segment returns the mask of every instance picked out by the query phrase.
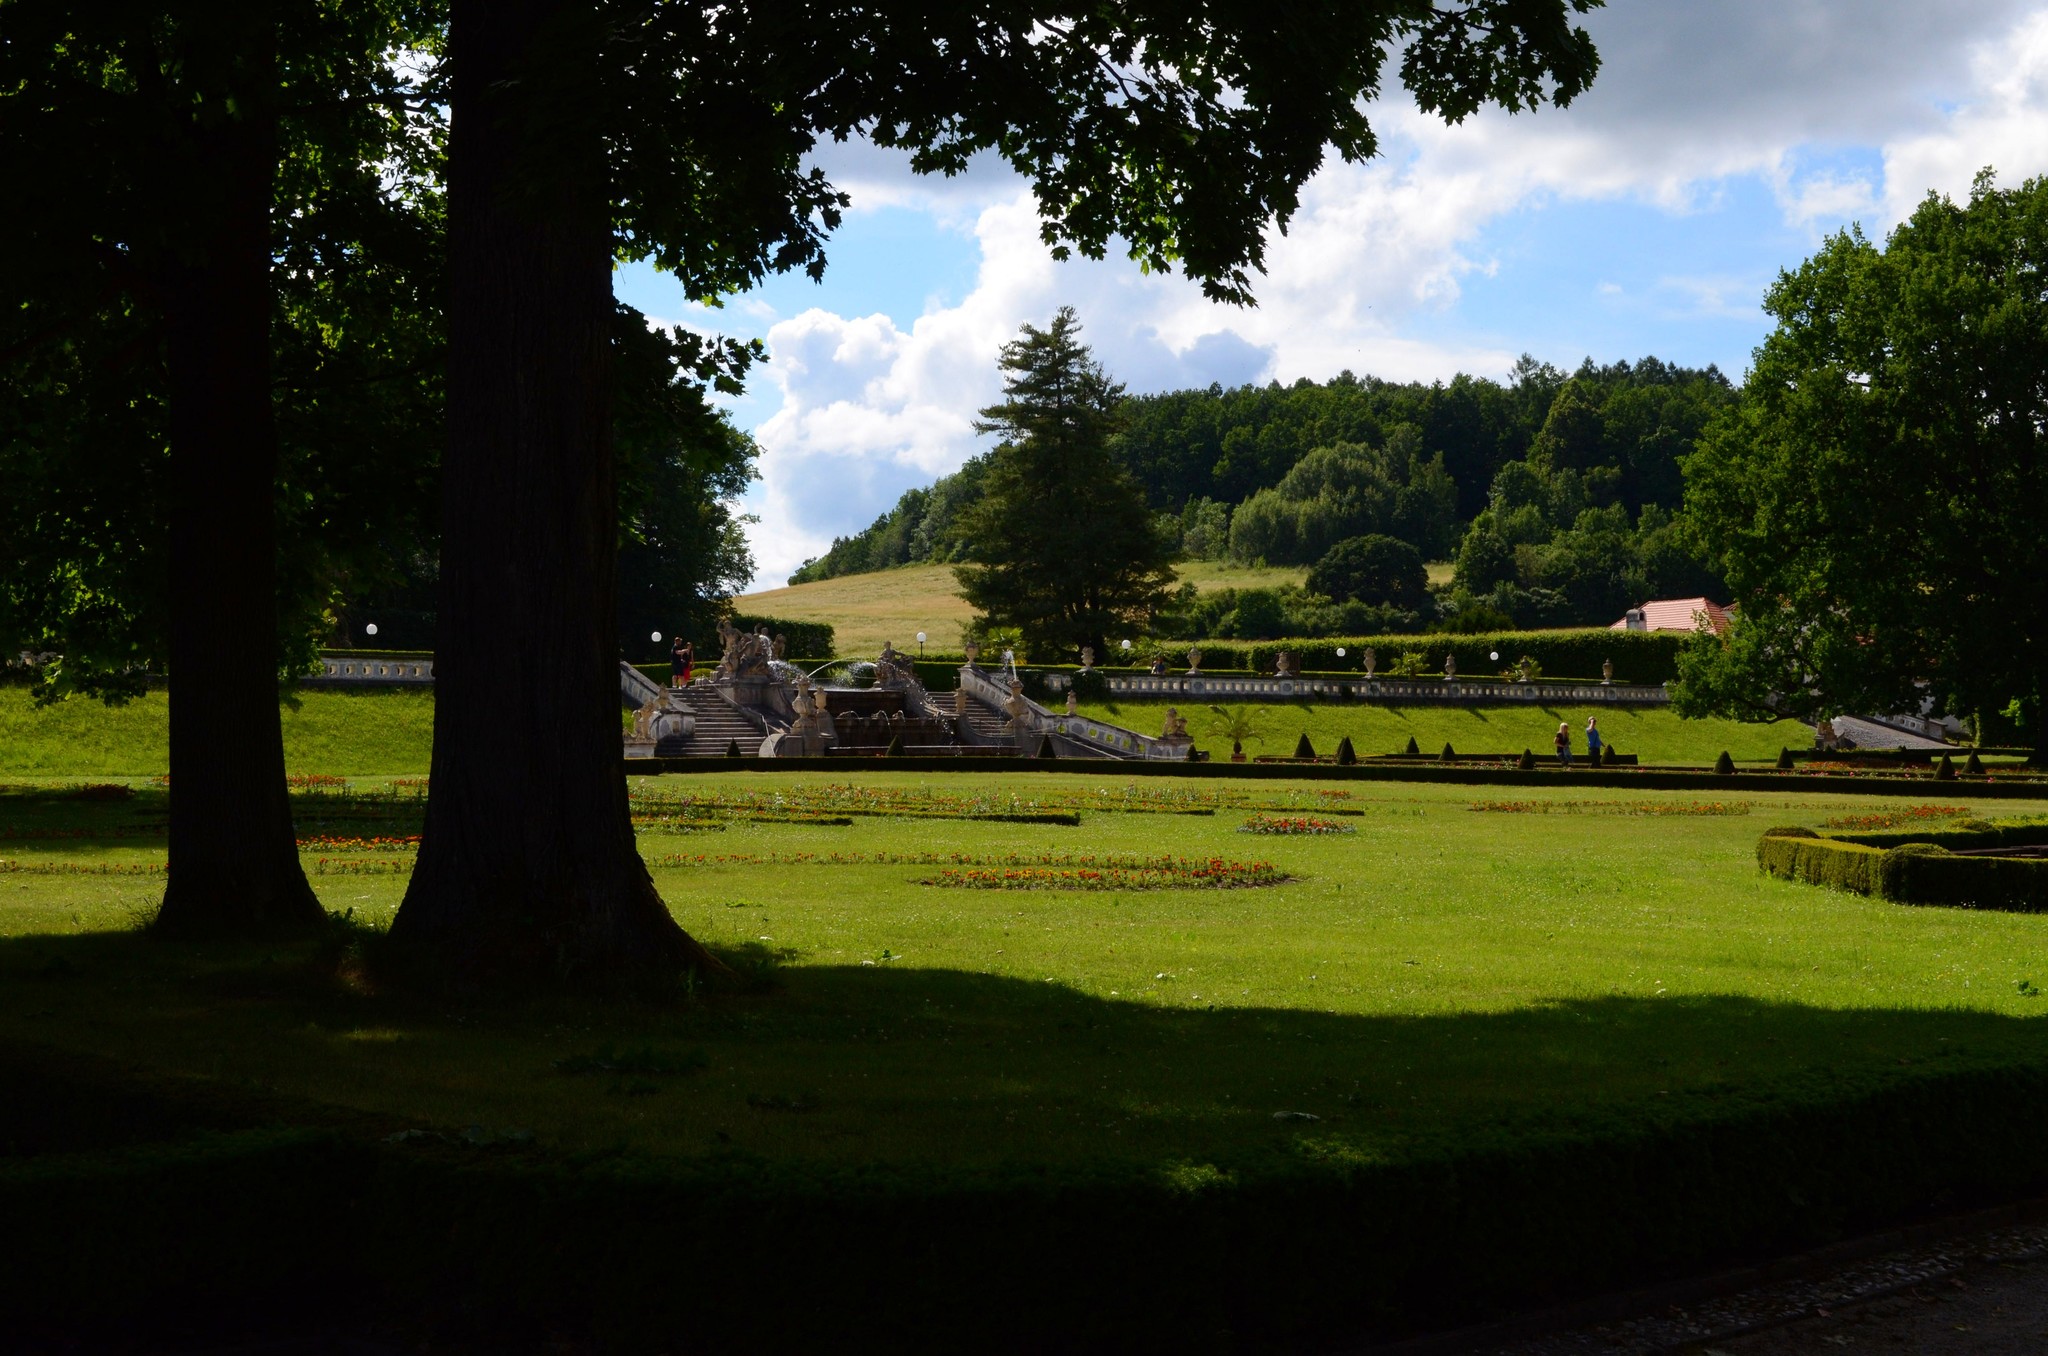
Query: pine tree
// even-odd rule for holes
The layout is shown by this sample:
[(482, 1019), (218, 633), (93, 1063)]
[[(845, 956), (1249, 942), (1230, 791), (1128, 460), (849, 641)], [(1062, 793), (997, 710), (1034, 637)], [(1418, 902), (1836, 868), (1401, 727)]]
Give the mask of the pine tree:
[(1109, 442), (1119, 425), (1123, 388), (1109, 378), (1078, 338), (1080, 326), (1071, 307), (1063, 307), (1044, 331), (1029, 325), (1001, 353), (1006, 400), (981, 411), (976, 431), (1000, 433), (1005, 439), (992, 456), (982, 500), (956, 520), (954, 535), (968, 564), (956, 570), (963, 596), (976, 608), (985, 627), (1014, 627), (1023, 633), (1026, 651), (1041, 659), (1072, 656), (1085, 644), (1106, 655), (1110, 634), (1142, 623), (1165, 602), (1175, 578), (1170, 551), (1136, 482), (1110, 454)]

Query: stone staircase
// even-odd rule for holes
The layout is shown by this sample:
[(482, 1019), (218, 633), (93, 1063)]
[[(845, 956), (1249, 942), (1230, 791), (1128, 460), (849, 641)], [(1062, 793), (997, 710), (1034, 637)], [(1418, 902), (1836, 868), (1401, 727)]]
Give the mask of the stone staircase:
[[(970, 694), (964, 717), (959, 719), (961, 741), (968, 744), (1014, 747), (1016, 742), (1013, 736), (1007, 732), (1009, 716)], [(945, 693), (934, 696), (942, 710), (952, 710), (952, 693)]]
[(663, 756), (707, 757), (724, 755), (731, 743), (736, 741), (743, 756), (756, 756), (765, 736), (764, 731), (709, 685), (695, 685), (681, 690), (671, 690), (670, 697), (694, 718), (694, 732), (673, 754), (666, 748), (659, 750)]

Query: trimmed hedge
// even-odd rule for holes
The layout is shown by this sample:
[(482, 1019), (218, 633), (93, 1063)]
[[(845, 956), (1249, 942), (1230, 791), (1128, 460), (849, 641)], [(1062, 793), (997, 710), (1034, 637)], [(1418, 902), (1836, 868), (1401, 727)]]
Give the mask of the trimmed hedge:
[[(1422, 764), (1389, 756), (1364, 759), (1354, 766), (1172, 761), (1076, 757), (1063, 762), (1062, 772), (1123, 777), (1172, 777), (1433, 782), (1466, 785), (1607, 787), (1640, 790), (1728, 791), (1732, 784), (1744, 790), (1810, 793), (1817, 783), (1801, 783), (1738, 772), (1733, 779), (1699, 770), (1653, 768), (1639, 771), (1585, 768), (1560, 769), (1547, 759), (1532, 773), (1499, 766), (1446, 766), (1432, 760)], [(625, 760), (627, 776), (741, 771), (782, 772), (844, 771), (848, 761), (843, 755), (818, 758), (753, 758), (739, 768), (700, 756)], [(991, 752), (956, 756), (911, 755), (892, 765), (897, 771), (946, 772), (979, 776), (1040, 771), (1031, 761)], [(1926, 780), (1874, 779), (1818, 782), (1830, 794), (1925, 799), (1929, 784)], [(2039, 784), (1959, 782), (1942, 787), (1941, 795), (1952, 798), (2038, 800), (2043, 796)]]
[(1801, 829), (1772, 829), (1758, 842), (1757, 857), (1761, 870), (1781, 878), (1846, 890), (1904, 904), (2037, 912), (2048, 911), (2048, 859), (1959, 856), (1934, 838), (1959, 846), (2001, 846), (2001, 832), (2014, 834), (2018, 843), (2048, 842), (2048, 827), (2036, 825), (1987, 829), (1824, 837)]
[(785, 619), (759, 614), (734, 613), (729, 620), (737, 629), (751, 633), (764, 625), (771, 636), (781, 635), (786, 639), (786, 653), (790, 655), (835, 655), (834, 629), (830, 624)]
[[(1328, 674), (1361, 672), (1364, 648), (1376, 651), (1377, 671), (1383, 677), (1403, 653), (1420, 653), (1426, 676), (1441, 676), (1445, 655), (1454, 655), (1459, 675), (1473, 679), (1494, 678), (1525, 655), (1541, 665), (1541, 681), (1599, 680), (1604, 660), (1614, 661), (1616, 683), (1659, 684), (1677, 677), (1677, 657), (1689, 640), (1691, 633), (1618, 631), (1586, 629), (1506, 632), (1474, 635), (1424, 634), (1260, 641), (1199, 641), (1145, 642), (1146, 654), (1162, 649), (1170, 656), (1169, 672), (1185, 672), (1185, 651), (1195, 647), (1203, 652), (1203, 672), (1238, 670), (1272, 673), (1282, 650), (1296, 653), (1305, 671)], [(1341, 659), (1334, 653), (1340, 646), (1347, 652)]]

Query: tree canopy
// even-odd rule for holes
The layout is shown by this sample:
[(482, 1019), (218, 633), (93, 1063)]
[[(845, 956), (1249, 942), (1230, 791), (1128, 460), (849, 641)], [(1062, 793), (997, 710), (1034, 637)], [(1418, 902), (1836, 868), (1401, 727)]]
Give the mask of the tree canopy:
[(1072, 308), (1062, 308), (1044, 330), (1029, 325), (1001, 351), (1006, 399), (983, 410), (978, 430), (1003, 435), (986, 475), (983, 495), (952, 529), (967, 563), (956, 570), (963, 596), (979, 611), (982, 626), (1018, 629), (1029, 652), (1043, 655), (1072, 653), (1089, 644), (1106, 657), (1108, 636), (1115, 631), (1139, 628), (1164, 604), (1173, 579), (1170, 550), (1136, 484), (1108, 453), (1123, 393), (1079, 341), (1079, 324)]
[(1777, 325), (1758, 351), (1743, 403), (1714, 424), (1686, 464), (1688, 515), (1729, 580), (1739, 612), (1727, 644), (1702, 640), (1681, 665), (1680, 709), (1755, 717), (1917, 709), (1927, 700), (1960, 714), (2014, 711), (2042, 748), (2043, 667), (2048, 667), (2048, 471), (2048, 332), (2048, 179), (2000, 191), (1986, 171), (1964, 204), (1931, 194), (1880, 248), (1855, 229), (1837, 234), (1772, 288), (1765, 304)]

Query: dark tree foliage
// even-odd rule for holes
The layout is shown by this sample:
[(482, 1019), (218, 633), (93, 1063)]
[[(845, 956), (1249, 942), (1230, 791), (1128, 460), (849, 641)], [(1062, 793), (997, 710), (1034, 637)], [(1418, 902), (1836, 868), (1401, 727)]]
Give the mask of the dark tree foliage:
[(1310, 571), (1306, 581), (1309, 591), (1340, 601), (1356, 601), (1371, 605), (1390, 605), (1412, 611), (1424, 607), (1427, 596), (1427, 578), (1421, 553), (1407, 542), (1386, 535), (1371, 535), (1343, 540), (1329, 550)]
[(956, 570), (963, 597), (977, 609), (984, 628), (1017, 629), (1032, 655), (1076, 657), (1085, 644), (1107, 657), (1109, 634), (1141, 627), (1165, 603), (1172, 581), (1171, 554), (1136, 484), (1107, 453), (1122, 394), (1078, 340), (1079, 326), (1072, 308), (1062, 308), (1044, 331), (1028, 325), (1001, 352), (1006, 400), (982, 411), (976, 430), (1004, 438), (991, 459), (981, 499), (957, 520), (954, 531), (968, 562)]
[(620, 556), (619, 640), (623, 654), (645, 661), (666, 659), (669, 645), (649, 639), (656, 632), (693, 638), (707, 646), (723, 606), (751, 580), (754, 566), (737, 517), (729, 506), (753, 478), (757, 449), (751, 437), (733, 426), (728, 415), (710, 404), (695, 368), (705, 352), (701, 341), (687, 332), (650, 330), (639, 311), (619, 303), (614, 337), (613, 382), (619, 486)]
[(1704, 641), (1681, 663), (1680, 709), (1757, 718), (1918, 709), (1927, 699), (1961, 714), (2012, 711), (2041, 750), (2048, 643), (2048, 337), (2048, 179), (2001, 192), (1986, 170), (1963, 205), (1932, 195), (1879, 247), (1854, 230), (1834, 236), (1797, 269), (1782, 275), (1765, 302), (1778, 324), (1758, 352), (1743, 406), (1717, 421), (1687, 463), (1687, 511), (1706, 547), (1725, 567), (1740, 613), (1726, 645)]
[[(158, 925), (180, 931), (257, 931), (316, 923), (322, 915), (297, 863), (276, 709), (281, 614), (302, 606), (336, 562), (303, 552), (281, 570), (278, 544), (311, 526), (310, 486), (326, 485), (328, 512), (384, 514), (333, 490), (352, 478), (336, 461), (351, 432), (384, 423), (384, 409), (356, 416), (333, 405), (298, 427), (278, 417), (278, 390), (333, 392), (369, 372), (419, 357), (416, 336), (386, 325), (379, 343), (340, 341), (329, 330), (354, 310), (386, 307), (392, 278), (361, 267), (367, 241), (405, 251), (421, 237), (404, 191), (432, 144), (385, 52), (425, 27), (403, 4), (279, 4), (255, 8), (18, 2), (7, 7), (0, 51), (0, 169), (12, 198), (0, 221), (0, 248), (11, 261), (0, 333), (7, 388), (0, 454), (23, 473), (17, 494), (50, 512), (27, 521), (19, 559), (10, 551), (0, 615), (8, 640), (63, 654), (44, 690), (132, 694), (145, 660), (172, 672), (170, 874)], [(163, 523), (161, 531), (123, 532), (136, 522)]]

